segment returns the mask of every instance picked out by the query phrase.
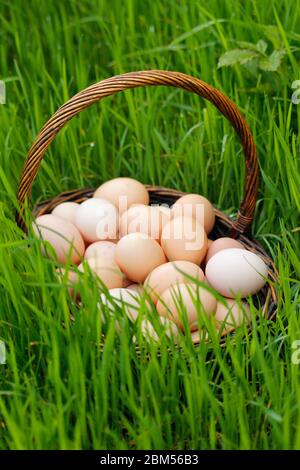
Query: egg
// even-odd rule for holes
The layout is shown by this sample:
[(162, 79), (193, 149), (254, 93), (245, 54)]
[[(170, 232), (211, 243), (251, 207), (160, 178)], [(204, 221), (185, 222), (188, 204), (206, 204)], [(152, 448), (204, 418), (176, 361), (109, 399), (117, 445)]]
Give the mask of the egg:
[[(141, 323), (141, 332), (144, 337), (148, 340), (152, 340), (156, 342), (160, 342), (160, 337), (158, 333), (162, 334), (174, 340), (180, 336), (180, 331), (175, 323), (169, 319), (165, 317), (160, 318), (161, 327), (157, 332), (150, 320), (144, 318)], [(135, 337), (134, 340), (135, 342)]]
[(208, 199), (200, 195), (196, 194), (187, 194), (178, 199), (173, 206), (172, 211), (175, 218), (179, 216), (183, 217), (188, 216), (195, 218), (202, 225), (203, 225), (206, 232), (208, 235), (210, 233), (215, 223), (215, 213), (214, 209), (212, 205)]
[(177, 325), (173, 321), (166, 317), (160, 317), (160, 322), (162, 325), (163, 332), (168, 338), (172, 338), (174, 339), (179, 336), (180, 336), (180, 331)]
[(183, 330), (183, 327), (181, 313), (185, 308), (189, 327), (192, 331), (198, 328), (198, 313), (204, 312), (208, 317), (215, 313), (217, 302), (214, 296), (207, 290), (203, 287), (198, 287), (194, 285), (181, 283), (171, 287), (163, 292), (157, 303), (157, 310), (159, 315), (167, 317), (173, 321)]
[(207, 263), (205, 273), (207, 279), (209, 283), (217, 292), (226, 297), (233, 298), (238, 296), (245, 297), (257, 293), (265, 284), (268, 273), (268, 268), (262, 259), (256, 254), (244, 249), (233, 248), (220, 251), (213, 256)]
[(142, 295), (144, 292), (144, 288), (142, 284), (134, 283), (129, 285), (128, 284), (127, 289), (135, 291)]
[[(153, 340), (151, 341), (159, 342), (159, 337), (156, 332), (152, 323), (147, 319), (143, 319), (140, 326), (142, 335), (144, 336), (147, 341)], [(136, 338), (134, 336), (133, 341), (136, 342)]]
[(114, 262), (115, 258), (115, 256), (116, 244), (110, 241), (99, 241), (93, 243), (89, 245), (85, 252), (84, 257), (85, 259), (92, 258), (98, 258), (96, 257), (104, 258), (110, 261)]
[(217, 307), (215, 315), (216, 325), (217, 329), (221, 329), (223, 333), (231, 331), (244, 323), (248, 323), (251, 319), (250, 309), (248, 304), (244, 302), (238, 302), (232, 299), (225, 299), (226, 305), (220, 302), (217, 302)]
[(164, 253), (160, 245), (153, 239), (147, 235), (142, 233), (134, 233), (124, 236), (117, 244), (115, 258), (117, 263), (128, 279), (138, 283), (144, 282), (145, 279), (152, 270), (167, 261), (166, 260)]
[(81, 203), (75, 214), (75, 224), (85, 240), (90, 243), (100, 240), (108, 240), (117, 238), (118, 226), (118, 212), (113, 204), (103, 199), (98, 198), (96, 199), (89, 199)]
[(75, 224), (75, 215), (77, 210), (79, 206), (79, 204), (74, 202), (65, 202), (60, 204), (59, 204), (52, 210), (52, 214), (56, 216), (60, 217), (74, 224)]
[[(33, 230), (36, 235), (37, 236), (50, 243), (55, 252), (59, 262), (64, 263), (69, 259), (72, 263), (77, 264), (81, 260), (84, 253), (85, 247), (83, 239), (77, 228), (70, 222), (52, 214), (46, 214), (37, 217), (33, 225)], [(43, 247), (43, 253), (48, 254), (48, 250)]]
[(191, 337), (193, 344), (200, 344), (200, 342), (209, 340), (208, 339), (208, 333), (203, 331), (204, 330), (196, 330), (192, 332), (191, 333)]
[(80, 272), (84, 272), (88, 266), (93, 273), (97, 276), (108, 289), (123, 287), (123, 280), (124, 276), (117, 264), (104, 258), (96, 257), (98, 258), (88, 258), (84, 263), (80, 264), (78, 268)]
[(101, 185), (95, 192), (93, 196), (95, 198), (101, 198), (111, 202), (119, 211), (121, 213), (128, 209), (132, 204), (139, 204), (137, 203), (148, 205), (149, 203), (149, 194), (144, 185), (138, 181), (134, 179), (126, 177), (119, 177), (108, 181)]
[(130, 233), (139, 232), (148, 234), (150, 237), (159, 241), (163, 227), (170, 219), (170, 212), (161, 209), (157, 206), (148, 206), (140, 204), (135, 204), (121, 215), (119, 228), (120, 234), (120, 238)]
[(166, 224), (162, 230), (161, 241), (161, 245), (169, 261), (175, 261), (179, 260), (190, 261), (199, 265), (204, 258), (207, 251), (207, 237), (204, 229), (202, 225), (192, 217), (176, 217)]
[(139, 312), (140, 304), (140, 300), (137, 292), (123, 288), (115, 288), (108, 291), (113, 300), (112, 302), (105, 294), (101, 294), (101, 298), (104, 304), (108, 306), (113, 312), (115, 308), (114, 302), (120, 307), (123, 308), (126, 314), (131, 321), (136, 321)]
[(222, 237), (214, 241), (208, 246), (208, 250), (206, 255), (205, 262), (207, 263), (211, 257), (218, 252), (223, 250), (226, 249), (233, 248), (237, 248), (244, 249), (244, 247), (241, 243), (234, 239), (227, 237)]
[(192, 283), (191, 279), (188, 276), (192, 277), (200, 281), (204, 281), (204, 274), (200, 267), (195, 264), (188, 261), (177, 261), (173, 262), (169, 262), (156, 267), (147, 277), (144, 284), (145, 289), (147, 290), (154, 303), (156, 303), (161, 294), (172, 285), (182, 283)]

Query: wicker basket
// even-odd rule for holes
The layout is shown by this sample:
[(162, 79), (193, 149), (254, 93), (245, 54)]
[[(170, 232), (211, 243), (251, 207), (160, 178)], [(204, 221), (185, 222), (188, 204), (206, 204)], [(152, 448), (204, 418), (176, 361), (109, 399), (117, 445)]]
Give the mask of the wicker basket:
[[(109, 78), (93, 85), (80, 92), (60, 107), (57, 111), (43, 127), (32, 146), (27, 156), (22, 172), (18, 189), (19, 212), (17, 214), (17, 223), (25, 231), (24, 210), (29, 203), (31, 188), (43, 157), (50, 144), (66, 123), (84, 109), (106, 97), (127, 89), (148, 86), (155, 86), (159, 85), (177, 87), (195, 93), (213, 103), (216, 107), (230, 122), (238, 135), (242, 145), (246, 167), (246, 178), (244, 194), (237, 217), (234, 221), (216, 208), (216, 224), (209, 238), (213, 239), (222, 236), (230, 236), (237, 239), (249, 250), (259, 255), (268, 264), (270, 281), (254, 298), (255, 304), (261, 308), (264, 316), (270, 318), (274, 318), (277, 302), (276, 293), (273, 285), (277, 278), (276, 270), (273, 262), (257, 241), (249, 236), (255, 210), (259, 179), (258, 174), (258, 163), (255, 145), (246, 120), (233, 102), (218, 90), (198, 79), (179, 72), (152, 70), (148, 71), (133, 72)], [(93, 195), (94, 189), (90, 188), (65, 192), (49, 200), (43, 202), (34, 207), (35, 216), (51, 212), (55, 206), (62, 202), (69, 201), (81, 202)], [(185, 193), (176, 190), (147, 185), (151, 202), (172, 204)]]

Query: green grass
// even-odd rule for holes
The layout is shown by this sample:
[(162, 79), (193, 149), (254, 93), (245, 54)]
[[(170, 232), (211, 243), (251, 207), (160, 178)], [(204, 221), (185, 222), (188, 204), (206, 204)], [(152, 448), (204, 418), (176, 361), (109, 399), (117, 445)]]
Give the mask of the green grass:
[[(6, 82), (8, 104), (0, 106), (0, 337), (7, 347), (7, 365), (0, 365), (0, 449), (221, 449), (300, 449), (300, 366), (292, 363), (293, 341), (300, 339), (299, 297), (300, 251), (299, 244), (300, 174), (299, 143), (300, 105), (293, 105), (291, 83), (299, 78), (300, 2), (295, 0), (243, 1), (108, 0), (59, 2), (3, 0), (0, 7), (0, 78)], [(140, 357), (136, 354), (131, 335), (140, 333), (125, 325), (121, 338), (116, 335), (114, 321), (102, 326), (97, 309), (97, 287), (87, 278), (82, 286), (83, 306), (75, 315), (75, 323), (69, 321), (69, 301), (66, 285), (57, 283), (52, 262), (42, 257), (36, 239), (25, 239), (14, 223), (15, 197), (18, 180), (26, 153), (42, 125), (58, 107), (77, 91), (97, 81), (118, 73), (151, 68), (177, 70), (199, 77), (220, 89), (235, 101), (249, 121), (258, 149), (261, 174), (261, 182), (253, 233), (274, 258), (279, 271), (277, 319), (273, 322), (260, 319), (249, 333), (243, 327), (221, 348), (216, 337), (196, 350), (187, 339), (181, 354), (163, 339), (160, 358), (156, 357), (156, 344), (144, 344)], [(241, 148), (229, 125), (211, 105), (190, 94), (167, 88), (151, 88), (127, 92), (105, 100), (82, 113), (58, 136), (45, 158), (32, 192), (32, 203), (71, 188), (94, 186), (115, 175), (130, 175), (142, 181), (204, 194), (221, 209), (234, 216), (242, 196), (244, 168)], [(256, 42), (265, 39), (270, 47), (287, 47), (287, 54), (278, 72), (251, 75), (243, 66), (217, 69), (218, 57), (236, 46), (236, 41)], [(102, 332), (106, 333), (104, 348), (98, 346)]]

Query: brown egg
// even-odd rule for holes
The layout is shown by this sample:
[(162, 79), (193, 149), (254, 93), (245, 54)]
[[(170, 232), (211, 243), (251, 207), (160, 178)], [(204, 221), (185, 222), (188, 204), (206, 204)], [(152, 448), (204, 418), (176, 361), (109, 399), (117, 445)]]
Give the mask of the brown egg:
[(204, 258), (207, 251), (207, 237), (202, 225), (192, 217), (176, 217), (166, 224), (162, 230), (161, 241), (161, 245), (169, 261), (175, 261), (179, 260), (190, 261), (199, 265)]
[(52, 211), (52, 214), (56, 216), (60, 217), (74, 224), (75, 224), (75, 215), (77, 210), (79, 206), (79, 204), (74, 202), (68, 201), (57, 205)]
[(215, 315), (216, 324), (217, 330), (221, 329), (222, 331), (227, 332), (231, 331), (244, 323), (249, 323), (251, 317), (249, 305), (245, 302), (238, 302), (232, 299), (224, 299), (226, 303), (226, 306), (219, 301), (217, 303), (217, 307)]
[(192, 284), (178, 284), (167, 289), (161, 296), (157, 303), (157, 310), (159, 315), (168, 317), (177, 324), (182, 330), (183, 328), (181, 313), (184, 305), (188, 320), (189, 327), (192, 331), (198, 328), (198, 313), (204, 312), (208, 317), (215, 313), (217, 303), (215, 297), (203, 287), (198, 287)]
[(170, 219), (170, 211), (169, 213), (163, 209), (161, 209), (157, 206), (148, 206), (139, 204), (135, 204), (126, 211), (121, 216), (119, 228), (120, 238), (130, 233), (134, 233), (138, 232), (147, 234), (151, 237), (159, 241), (163, 227)]
[(204, 274), (200, 267), (194, 263), (187, 261), (177, 261), (173, 262), (169, 262), (161, 265), (154, 269), (148, 276), (145, 281), (144, 286), (155, 304), (162, 293), (167, 289), (173, 285), (181, 283), (192, 283), (191, 279), (188, 276), (192, 277), (200, 281), (204, 281)]
[(98, 258), (89, 258), (83, 263), (78, 266), (79, 271), (84, 272), (88, 265), (89, 267), (103, 283), (108, 289), (116, 288), (123, 286), (123, 282), (124, 276), (117, 265), (117, 264), (104, 258), (96, 257)]
[(93, 196), (95, 198), (101, 198), (105, 199), (110, 202), (122, 213), (128, 209), (132, 204), (142, 204), (149, 205), (149, 196), (148, 192), (143, 184), (136, 180), (131, 178), (125, 177), (119, 177), (108, 181), (101, 185), (95, 192)]
[(194, 194), (187, 194), (178, 199), (172, 207), (172, 211), (175, 217), (181, 216), (182, 217), (189, 216), (197, 219), (200, 224), (203, 225), (206, 232), (208, 234), (210, 233), (214, 225), (215, 221), (215, 214), (214, 209), (212, 205), (208, 199), (200, 195)]
[(104, 258), (110, 261), (114, 262), (115, 258), (115, 253), (116, 245), (114, 242), (110, 241), (99, 241), (93, 243), (89, 245), (85, 252), (84, 258), (86, 259), (91, 258), (98, 258), (96, 257)]
[[(66, 263), (68, 257), (72, 263), (77, 264), (81, 260), (84, 253), (85, 247), (83, 239), (77, 228), (70, 222), (54, 215), (50, 214), (47, 214), (37, 217), (33, 225), (33, 230), (36, 235), (51, 244), (56, 254), (58, 261), (62, 263)], [(44, 254), (48, 254), (48, 250), (43, 249)]]
[(135, 282), (143, 282), (149, 273), (156, 267), (166, 262), (166, 259), (163, 251), (160, 245), (156, 241), (145, 234), (141, 233), (132, 233), (123, 237), (116, 245), (116, 256), (115, 258), (117, 263), (128, 279), (130, 279)]
[(244, 249), (244, 247), (241, 243), (234, 239), (227, 237), (222, 237), (212, 242), (208, 248), (207, 255), (206, 253), (205, 263), (207, 263), (212, 256), (218, 252), (226, 249), (233, 248), (237, 248)]

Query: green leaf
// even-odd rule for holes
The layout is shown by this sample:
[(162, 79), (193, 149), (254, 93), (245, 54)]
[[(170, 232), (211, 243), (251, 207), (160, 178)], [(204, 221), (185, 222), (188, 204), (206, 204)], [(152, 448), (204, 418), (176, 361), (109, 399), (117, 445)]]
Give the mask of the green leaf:
[(225, 52), (219, 59), (218, 64), (218, 68), (220, 68), (226, 66), (230, 66), (238, 64), (244, 64), (258, 57), (258, 53), (256, 51), (247, 49), (232, 49), (232, 50)]
[(268, 44), (263, 40), (259, 40), (255, 46), (257, 51), (261, 53), (261, 54), (265, 54), (266, 50), (267, 50)]
[(255, 44), (244, 41), (238, 41), (237, 43), (240, 49), (246, 49), (258, 52), (262, 54), (264, 54), (265, 53), (268, 46), (266, 42), (264, 40), (260, 40)]
[(268, 71), (277, 71), (281, 64), (283, 56), (284, 57), (286, 53), (287, 52), (283, 49), (279, 49), (281, 50), (274, 50), (269, 57), (263, 57), (259, 59), (258, 65), (261, 70)]

